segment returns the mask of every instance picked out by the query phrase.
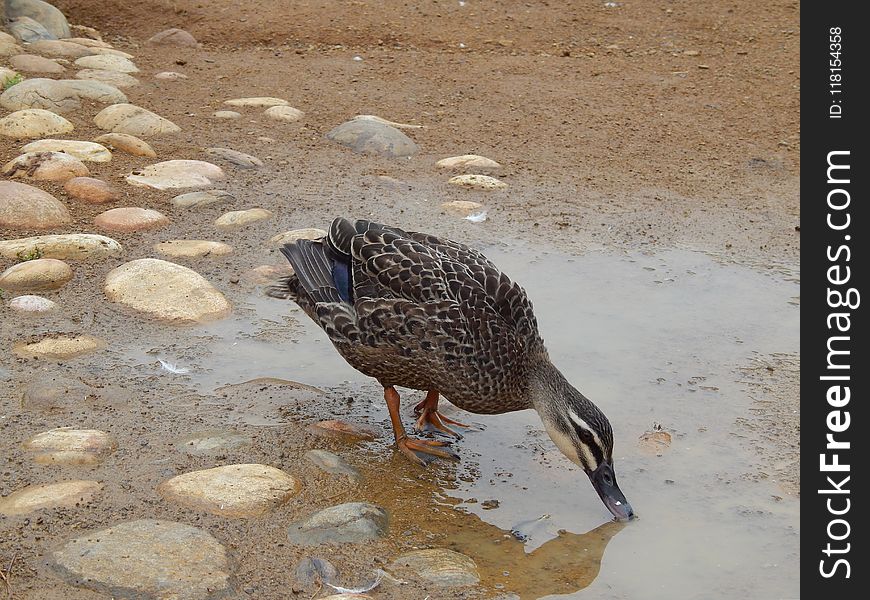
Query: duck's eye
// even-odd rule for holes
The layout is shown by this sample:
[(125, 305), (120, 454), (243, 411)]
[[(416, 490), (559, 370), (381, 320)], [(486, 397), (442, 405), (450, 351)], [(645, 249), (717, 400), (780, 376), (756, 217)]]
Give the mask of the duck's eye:
[(609, 472), (605, 472), (603, 476), (603, 480), (605, 484), (609, 485), (613, 485), (614, 481), (612, 476)]

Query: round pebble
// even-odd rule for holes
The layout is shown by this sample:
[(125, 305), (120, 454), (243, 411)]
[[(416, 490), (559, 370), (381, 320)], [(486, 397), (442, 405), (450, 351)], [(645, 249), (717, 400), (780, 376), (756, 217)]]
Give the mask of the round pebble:
[(34, 55), (17, 55), (9, 58), (9, 64), (15, 69), (19, 71), (33, 73), (38, 73), (59, 74), (64, 72), (64, 67), (54, 60)]
[(135, 64), (127, 58), (111, 54), (101, 54), (99, 55), (86, 56), (76, 60), (75, 64), (80, 67), (89, 69), (115, 71), (123, 73), (134, 73), (139, 71)]
[(100, 462), (117, 448), (117, 444), (109, 434), (101, 430), (89, 429), (76, 429), (72, 427), (61, 427), (37, 434), (25, 442), (24, 448), (33, 454), (33, 460), (40, 464), (89, 465), (96, 464)]
[(83, 161), (95, 162), (102, 163), (111, 161), (112, 155), (108, 149), (100, 144), (93, 142), (69, 140), (48, 139), (44, 139), (28, 143), (22, 148), (22, 152), (28, 153), (39, 152), (59, 152), (67, 154)]
[(213, 117), (221, 119), (237, 119), (241, 117), (240, 113), (233, 111), (221, 110), (223, 111), (217, 111), (213, 113)]
[(179, 208), (196, 208), (229, 201), (236, 199), (233, 195), (224, 190), (213, 189), (211, 190), (185, 193), (174, 197), (171, 200), (172, 205)]
[(151, 188), (160, 190), (204, 187), (212, 185), (214, 181), (225, 177), (224, 171), (218, 166), (208, 162), (196, 160), (170, 160), (147, 166), (134, 172), (126, 177), (126, 181), (132, 185)]
[(168, 500), (188, 507), (205, 511), (224, 516), (245, 517), (262, 515), (286, 502), (299, 491), (300, 485), (297, 480), (285, 472), (270, 466), (258, 464), (235, 464), (186, 473), (172, 478), (160, 484), (157, 489), (161, 496)]
[(97, 137), (94, 141), (105, 145), (113, 149), (121, 151), (134, 156), (157, 157), (156, 153), (148, 143), (132, 135), (121, 133), (108, 133)]
[(271, 119), (282, 122), (294, 122), (298, 121), (304, 117), (304, 112), (293, 107), (289, 106), (280, 105), (278, 106), (273, 106), (265, 110), (264, 114)]
[(105, 211), (94, 218), (94, 225), (101, 229), (113, 232), (130, 232), (154, 229), (168, 225), (170, 219), (158, 211), (137, 207), (120, 207)]
[(73, 272), (70, 266), (61, 260), (50, 258), (40, 258), (19, 263), (10, 267), (0, 274), (0, 289), (16, 292), (29, 291), (47, 291), (59, 289), (71, 280), (73, 276)]
[(230, 245), (220, 242), (204, 240), (170, 240), (155, 244), (154, 249), (157, 253), (171, 257), (195, 258), (225, 256), (232, 253), (233, 249)]
[(188, 76), (182, 73), (171, 71), (166, 72), (160, 72), (154, 75), (155, 79), (171, 81), (176, 81), (189, 78)]
[(105, 236), (94, 234), (58, 234), (8, 240), (0, 240), (0, 256), (9, 259), (19, 259), (23, 256), (38, 254), (45, 258), (51, 258), (80, 260), (117, 257), (123, 254), (123, 248), (117, 241)]
[(475, 562), (466, 555), (444, 548), (435, 548), (433, 549), (415, 550), (401, 555), (393, 562), (393, 566), (408, 569), (426, 581), (439, 587), (455, 587), (475, 585), (481, 580)]
[(483, 205), (478, 202), (457, 200), (442, 203), (441, 208), (449, 213), (464, 217), (480, 212), (483, 208)]
[[(50, 194), (38, 188), (23, 183), (8, 181), (0, 181), (0, 228), (21, 229), (45, 229), (57, 227), (71, 222), (71, 215), (65, 206)], [(3, 255), (10, 259), (16, 256)]]
[(38, 181), (64, 181), (70, 178), (89, 175), (89, 170), (80, 160), (68, 154), (61, 152), (28, 152), (8, 162), (3, 168), (3, 174), (9, 177), (30, 179)]
[(244, 210), (227, 212), (216, 219), (214, 225), (220, 229), (230, 229), (244, 226), (270, 218), (273, 215), (271, 211), (261, 208), (253, 208)]
[(492, 190), (506, 188), (507, 184), (496, 178), (490, 176), (477, 174), (466, 174), (453, 177), (448, 180), (450, 184), (468, 188), (483, 190)]
[(36, 342), (30, 343), (18, 342), (13, 347), (13, 353), (23, 358), (41, 358), (57, 360), (66, 360), (92, 353), (107, 346), (105, 341), (90, 335), (82, 335), (78, 336), (62, 336), (48, 337)]
[(436, 166), (441, 168), (456, 169), (496, 169), (502, 166), (494, 160), (479, 155), (469, 154), (467, 155), (455, 156), (442, 159), (436, 162)]
[(120, 200), (121, 196), (119, 192), (110, 184), (101, 180), (89, 177), (77, 177), (68, 180), (64, 185), (65, 191), (74, 199), (91, 204), (102, 204), (115, 201)]
[(197, 40), (188, 32), (182, 29), (176, 28), (171, 28), (160, 32), (148, 39), (146, 43), (150, 45), (160, 45), (186, 47), (197, 47)]
[(96, 481), (77, 480), (43, 485), (32, 485), (17, 491), (4, 498), (0, 498), (0, 514), (10, 515), (17, 515), (28, 514), (44, 508), (64, 507), (72, 507), (89, 502), (102, 490), (103, 485)]
[(228, 100), (223, 103), (231, 106), (248, 107), (261, 107), (284, 106), (289, 105), (289, 102), (281, 98), (267, 97), (249, 97), (245, 98), (241, 98)]
[(11, 299), (8, 304), (9, 308), (17, 312), (27, 314), (40, 314), (50, 312), (57, 308), (57, 304), (51, 300), (37, 295), (23, 295)]
[(71, 122), (59, 115), (45, 109), (26, 109), (19, 110), (0, 118), (0, 135), (21, 139), (30, 139), (53, 135), (65, 134), (71, 132), (74, 128)]
[(138, 137), (151, 137), (175, 133), (182, 131), (176, 124), (146, 109), (130, 104), (113, 104), (100, 111), (94, 118), (94, 123), (102, 129), (117, 133), (122, 133)]

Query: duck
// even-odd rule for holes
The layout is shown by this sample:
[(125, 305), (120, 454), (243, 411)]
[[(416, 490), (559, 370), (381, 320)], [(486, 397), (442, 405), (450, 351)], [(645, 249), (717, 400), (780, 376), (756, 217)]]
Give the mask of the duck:
[(481, 252), (459, 242), (427, 233), (413, 232), (367, 220), (352, 221), (338, 216), (321, 239), (298, 239), (279, 248), (292, 267), (293, 274), (281, 279), (266, 292), (272, 297), (292, 300), (322, 329), (340, 355), (354, 368), (382, 384), (397, 449), (411, 461), (424, 466), (437, 459), (459, 460), (449, 440), (423, 439), (408, 434), (401, 419), (398, 387), (426, 392), (415, 408), (415, 430), (440, 433), (439, 438), (461, 436), (454, 428), (468, 427), (440, 413), (439, 401), (442, 397), (460, 409), (477, 414), (499, 414), (533, 408), (538, 413), (548, 435), (563, 454), (584, 471), (604, 505), (617, 520), (631, 520), (636, 514), (618, 486), (613, 461), (613, 430), (608, 418), (595, 404), (575, 388), (552, 363), (539, 332), (532, 305), (524, 289), (513, 281)]

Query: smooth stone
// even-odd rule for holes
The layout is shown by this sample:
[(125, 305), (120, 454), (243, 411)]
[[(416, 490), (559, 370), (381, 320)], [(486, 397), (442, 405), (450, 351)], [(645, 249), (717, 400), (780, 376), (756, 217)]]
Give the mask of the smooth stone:
[(153, 247), (156, 252), (165, 256), (180, 258), (198, 258), (224, 256), (232, 253), (233, 249), (230, 245), (220, 242), (204, 240), (170, 240), (164, 242), (156, 243)]
[(2, 172), (6, 176), (14, 178), (25, 178), (37, 181), (65, 181), (71, 178), (89, 175), (89, 170), (80, 160), (68, 154), (61, 152), (29, 152), (15, 158), (4, 165)]
[(181, 451), (187, 454), (198, 456), (211, 454), (248, 446), (253, 442), (250, 436), (230, 431), (206, 431), (189, 435), (178, 441), (175, 445)]
[(192, 160), (170, 160), (147, 166), (132, 173), (125, 178), (131, 185), (161, 190), (205, 187), (213, 184), (213, 181), (224, 178), (225, 174), (219, 166), (204, 161)]
[(470, 188), (485, 190), (492, 190), (506, 188), (507, 184), (496, 178), (490, 176), (477, 174), (465, 174), (453, 177), (448, 180), (449, 184)]
[(202, 276), (189, 268), (159, 259), (143, 258), (126, 263), (108, 273), (105, 280), (104, 291), (109, 300), (150, 317), (178, 324), (191, 324), (211, 321), (225, 317), (231, 312), (231, 306), (227, 299)]
[(96, 481), (75, 480), (65, 482), (41, 485), (32, 485), (14, 492), (8, 496), (0, 499), (0, 513), (8, 516), (28, 514), (44, 508), (65, 507), (72, 507), (90, 502), (102, 489), (103, 485)]
[(196, 208), (229, 201), (236, 199), (233, 195), (224, 190), (207, 190), (205, 191), (191, 192), (179, 195), (171, 199), (171, 204), (176, 207), (181, 208)]
[(182, 29), (174, 28), (170, 28), (156, 34), (147, 40), (146, 44), (153, 45), (162, 45), (186, 47), (197, 47), (197, 40), (188, 32)]
[(96, 162), (100, 163), (112, 161), (112, 154), (108, 149), (100, 144), (92, 142), (70, 140), (48, 139), (44, 139), (28, 143), (22, 148), (22, 152), (28, 153), (33, 152), (62, 152), (83, 161)]
[(98, 136), (94, 141), (103, 144), (112, 149), (121, 151), (134, 156), (157, 157), (156, 153), (148, 143), (132, 135), (121, 133), (109, 133)]
[(54, 60), (34, 55), (17, 55), (10, 57), (9, 62), (13, 68), (19, 71), (33, 73), (38, 73), (59, 74), (65, 71), (64, 67)]
[(294, 122), (298, 121), (304, 117), (304, 112), (295, 108), (290, 106), (279, 105), (277, 106), (273, 106), (265, 110), (264, 114), (268, 117), (274, 120), (284, 122)]
[(174, 133), (181, 131), (179, 127), (170, 121), (146, 109), (130, 104), (114, 104), (105, 108), (94, 117), (95, 124), (102, 129), (117, 133), (122, 133), (138, 137), (151, 137)]
[(186, 74), (181, 73), (172, 71), (166, 72), (160, 72), (154, 75), (155, 79), (171, 81), (176, 81), (189, 78)]
[(222, 516), (240, 517), (259, 516), (267, 513), (286, 502), (300, 490), (300, 483), (286, 472), (270, 466), (259, 464), (233, 464), (181, 474), (161, 483), (157, 488), (158, 493), (166, 500), (191, 508), (202, 510)]
[(483, 169), (489, 168), (493, 169), (500, 168), (500, 164), (493, 160), (479, 155), (471, 154), (465, 155), (455, 156), (442, 159), (436, 162), (436, 166), (441, 168), (456, 169), (478, 168)]
[(71, 427), (61, 427), (40, 433), (32, 437), (24, 443), (24, 449), (34, 454), (33, 460), (40, 464), (92, 465), (100, 462), (117, 448), (115, 440), (106, 432), (93, 429), (78, 429)]
[(365, 594), (347, 593), (342, 593), (340, 594), (335, 594), (323, 597), (318, 600), (371, 600), (373, 597)]
[[(58, 227), (70, 223), (72, 219), (70, 213), (64, 205), (50, 194), (38, 188), (22, 183), (10, 181), (0, 181), (0, 228), (21, 229), (45, 229)], [(15, 254), (11, 256), (3, 255), (7, 258), (15, 258)]]
[(262, 265), (245, 272), (241, 278), (250, 283), (257, 285), (264, 285), (277, 283), (280, 278), (290, 276), (294, 274), (292, 267), (288, 264), (284, 265)]
[(325, 420), (313, 424), (308, 427), (309, 431), (321, 436), (330, 437), (355, 441), (370, 441), (380, 437), (381, 433), (377, 430), (368, 426), (353, 424), (338, 420)]
[(75, 177), (65, 182), (64, 188), (68, 195), (76, 200), (92, 204), (102, 204), (115, 201), (120, 200), (121, 196), (119, 192), (110, 184), (101, 180), (90, 177)]
[(71, 36), (70, 28), (66, 18), (60, 10), (51, 4), (40, 0), (6, 0), (6, 17), (10, 19), (25, 16), (38, 22), (56, 38), (67, 38)]
[(213, 148), (206, 148), (205, 152), (209, 155), (219, 159), (222, 159), (232, 164), (241, 168), (256, 168), (264, 166), (264, 163), (257, 157), (231, 149), (225, 148), (211, 147)]
[(112, 232), (131, 232), (155, 229), (168, 225), (170, 221), (165, 215), (156, 210), (137, 207), (120, 207), (111, 209), (97, 215), (94, 219), (94, 225), (100, 229)]
[(436, 548), (411, 551), (401, 555), (391, 564), (395, 568), (403, 568), (408, 569), (426, 581), (439, 587), (452, 587), (469, 586), (478, 584), (480, 579), (475, 562), (469, 556), (444, 548)]
[(93, 69), (83, 69), (78, 71), (75, 75), (76, 79), (98, 81), (120, 88), (125, 87), (132, 87), (139, 84), (139, 80), (128, 74), (116, 71)]
[(360, 478), (360, 474), (358, 470), (353, 467), (342, 458), (335, 454), (324, 450), (315, 449), (307, 451), (304, 456), (307, 459), (320, 469), (328, 473), (334, 474), (345, 475), (356, 481)]
[(94, 395), (94, 388), (87, 386), (77, 379), (67, 378), (62, 375), (55, 375), (44, 373), (39, 378), (30, 381), (24, 392), (22, 406), (28, 410), (47, 412), (58, 410), (65, 410), (80, 409), (90, 396)]
[(297, 582), (302, 585), (308, 585), (326, 583), (335, 580), (338, 576), (338, 571), (332, 563), (325, 559), (317, 557), (303, 557), (294, 569), (294, 575)]
[(74, 129), (73, 124), (61, 116), (45, 109), (27, 109), (14, 112), (0, 119), (0, 135), (21, 139), (28, 138), (38, 138), (46, 136), (70, 133)]
[[(40, 23), (30, 17), (22, 16), (9, 21), (7, 27), (16, 40), (26, 43), (35, 42), (41, 40), (53, 40), (57, 38)], [(2, 40), (0, 40), (0, 45), (2, 45)]]
[(105, 236), (94, 234), (58, 234), (31, 237), (27, 238), (0, 241), (0, 256), (9, 259), (19, 259), (23, 256), (38, 254), (45, 258), (69, 259), (78, 260), (117, 257), (123, 255), (123, 248), (118, 242)]
[(41, 314), (50, 312), (56, 310), (57, 304), (51, 300), (38, 295), (23, 295), (11, 299), (8, 304), (9, 308), (19, 313), (32, 314)]
[(139, 72), (139, 70), (133, 62), (125, 57), (112, 54), (96, 54), (98, 55), (85, 56), (75, 60), (74, 64), (82, 68), (100, 70), (115, 71), (126, 74)]
[(326, 138), (351, 149), (353, 152), (374, 154), (394, 158), (411, 156), (419, 150), (417, 144), (397, 128), (376, 121), (355, 119), (344, 123), (336, 127), (326, 134)]
[(360, 543), (384, 537), (388, 531), (389, 521), (388, 513), (381, 507), (365, 502), (352, 502), (331, 507), (318, 511), (309, 517), (290, 526), (288, 530), (288, 537), (292, 543), (304, 546), (309, 546), (327, 543)]
[(106, 342), (98, 338), (88, 335), (78, 336), (60, 336), (44, 338), (38, 342), (28, 343), (20, 342), (13, 345), (13, 353), (23, 358), (42, 358), (58, 360), (63, 360), (75, 358), (103, 349), (107, 346)]
[(61, 578), (77, 586), (88, 588), (114, 598), (131, 598), (157, 600), (206, 600), (234, 597), (231, 582), (230, 564), (227, 551), (214, 537), (204, 531), (186, 524), (148, 519), (144, 519), (115, 525), (98, 531), (92, 531), (69, 541), (49, 555), (51, 569)]
[(10, 267), (0, 274), (0, 289), (16, 292), (32, 291), (36, 292), (49, 291), (59, 289), (68, 283), (73, 278), (73, 271), (68, 264), (58, 259), (48, 258), (39, 258), (19, 263)]
[(288, 231), (274, 236), (269, 241), (270, 245), (277, 247), (302, 239), (313, 240), (320, 239), (326, 236), (327, 232), (321, 229), (313, 228), (307, 228)]
[(96, 55), (102, 55), (115, 56), (131, 60), (135, 58), (135, 56), (126, 52), (121, 51), (113, 48), (108, 48), (94, 47), (93, 50)]
[(224, 110), (220, 111), (213, 112), (213, 117), (221, 119), (237, 119), (241, 117), (240, 113), (233, 111), (229, 111)]
[[(0, 38), (0, 57), (11, 56), (21, 54), (25, 52), (24, 48), (23, 48), (17, 44), (14, 38), (10, 39)], [(9, 37), (5, 32), (0, 32)]]
[(68, 58), (78, 58), (94, 54), (94, 49), (86, 46), (71, 42), (62, 40), (40, 40), (30, 44), (28, 48), (29, 53)]
[(468, 200), (452, 200), (449, 202), (445, 202), (441, 204), (441, 209), (448, 213), (462, 217), (467, 217), (483, 210), (483, 205), (479, 202), (472, 202)]
[(262, 208), (253, 208), (244, 210), (227, 212), (216, 219), (214, 225), (220, 229), (228, 229), (245, 226), (270, 218), (274, 214), (270, 211)]
[(82, 100), (87, 100), (109, 105), (127, 102), (127, 97), (116, 87), (103, 82), (74, 79), (59, 80), (40, 78), (26, 80), (6, 90), (0, 97), (0, 105), (9, 110), (42, 109), (60, 113), (70, 112), (80, 109)]
[(248, 107), (262, 107), (285, 106), (289, 105), (289, 102), (281, 98), (267, 97), (249, 97), (245, 98), (241, 98), (228, 100), (223, 103), (231, 106)]

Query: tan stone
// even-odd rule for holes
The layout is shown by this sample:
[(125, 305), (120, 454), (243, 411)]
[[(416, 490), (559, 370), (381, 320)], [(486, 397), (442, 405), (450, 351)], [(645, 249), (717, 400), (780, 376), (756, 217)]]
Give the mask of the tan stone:
[(307, 228), (288, 231), (274, 236), (269, 240), (269, 244), (275, 247), (279, 247), (292, 242), (302, 239), (313, 240), (320, 239), (326, 236), (327, 232), (321, 229), (315, 228)]
[(94, 141), (105, 145), (113, 149), (121, 151), (134, 156), (157, 157), (156, 153), (148, 143), (132, 135), (121, 133), (108, 133), (97, 137)]
[(9, 259), (19, 259), (23, 256), (37, 255), (47, 258), (82, 260), (86, 259), (116, 257), (123, 255), (123, 248), (118, 242), (105, 236), (93, 234), (58, 234), (8, 240), (0, 240), (0, 256)]
[(120, 207), (105, 211), (96, 216), (94, 220), (95, 226), (106, 231), (117, 232), (130, 232), (154, 229), (168, 225), (170, 221), (167, 217), (158, 211), (139, 207)]
[(120, 193), (110, 184), (101, 180), (89, 177), (77, 177), (68, 180), (64, 185), (65, 191), (74, 199), (91, 204), (102, 204), (119, 200), (121, 197)]
[(89, 335), (81, 335), (79, 336), (64, 336), (48, 337), (36, 342), (30, 343), (18, 342), (13, 347), (13, 352), (17, 355), (24, 358), (41, 358), (63, 360), (79, 357), (105, 348), (106, 344), (103, 340)]
[(14, 292), (33, 291), (47, 291), (59, 289), (71, 280), (73, 276), (73, 272), (70, 266), (61, 260), (50, 258), (40, 258), (19, 263), (8, 268), (0, 275), (0, 289)]
[(220, 242), (204, 240), (171, 240), (154, 244), (154, 251), (165, 256), (174, 257), (194, 258), (223, 256), (231, 253), (234, 249), (230, 245)]
[(22, 54), (10, 57), (9, 62), (12, 67), (19, 71), (29, 73), (41, 73), (58, 74), (64, 72), (64, 67), (54, 60), (39, 56)]
[(35, 187), (22, 183), (10, 181), (0, 181), (0, 228), (23, 229), (45, 229), (57, 227), (71, 222), (71, 217), (66, 207), (51, 195)]
[(231, 311), (231, 306), (227, 299), (203, 277), (189, 268), (159, 259), (145, 258), (126, 263), (108, 273), (104, 287), (104, 292), (109, 300), (150, 317), (178, 324), (190, 324), (215, 320), (227, 316)]
[(228, 111), (225, 110), (221, 111), (217, 111), (213, 113), (213, 117), (221, 119), (237, 119), (241, 117), (240, 113), (233, 111)]
[(57, 114), (43, 109), (26, 109), (19, 110), (0, 118), (0, 135), (22, 139), (29, 138), (38, 138), (46, 136), (70, 133), (74, 128), (71, 122)]
[(483, 205), (478, 202), (457, 200), (442, 203), (441, 208), (446, 212), (460, 216), (465, 217), (478, 212), (483, 209)]
[(289, 105), (289, 102), (283, 99), (271, 97), (249, 97), (245, 98), (239, 98), (226, 101), (223, 103), (231, 106), (250, 107), (261, 107), (284, 106)]
[(213, 181), (225, 178), (224, 171), (218, 166), (204, 161), (194, 160), (170, 160), (147, 166), (134, 172), (124, 179), (132, 185), (151, 188), (160, 190), (204, 187), (212, 185)]
[(130, 104), (113, 104), (100, 111), (94, 118), (95, 124), (102, 129), (117, 133), (123, 133), (138, 137), (152, 137), (174, 133), (182, 131), (176, 124), (146, 109)]
[(80, 160), (68, 154), (60, 152), (27, 152), (5, 164), (2, 171), (4, 175), (14, 178), (25, 178), (37, 181), (63, 181), (75, 177), (89, 175), (89, 170)]
[(72, 507), (89, 502), (104, 488), (100, 482), (93, 481), (76, 480), (42, 485), (32, 485), (14, 492), (8, 496), (0, 499), (0, 513), (10, 516), (28, 514), (44, 508), (65, 507)]
[(273, 215), (271, 211), (261, 208), (253, 208), (244, 210), (227, 212), (216, 219), (215, 226), (220, 229), (230, 229), (245, 226), (270, 218)]
[(28, 153), (37, 152), (61, 152), (70, 155), (82, 161), (103, 163), (111, 161), (112, 155), (108, 149), (100, 144), (92, 142), (70, 140), (48, 139), (44, 139), (31, 142), (27, 144), (22, 148), (22, 152)]
[(280, 105), (278, 106), (273, 106), (265, 110), (264, 114), (271, 119), (283, 122), (296, 122), (304, 117), (304, 112), (293, 107)]
[(123, 56), (102, 53), (97, 55), (87, 56), (78, 59), (74, 62), (78, 67), (99, 70), (117, 71), (123, 73), (135, 73), (140, 71), (133, 62)]
[(466, 174), (449, 178), (448, 183), (462, 187), (484, 190), (492, 190), (506, 188), (507, 184), (496, 178), (490, 176), (477, 174)]
[(441, 168), (456, 169), (492, 169), (501, 168), (500, 164), (493, 160), (479, 155), (472, 154), (449, 157), (439, 160), (435, 165)]
[(139, 85), (139, 80), (128, 74), (116, 71), (93, 69), (83, 69), (74, 74), (77, 79), (103, 82), (118, 88), (127, 87), (131, 87)]
[(30, 44), (27, 49), (32, 53), (41, 55), (56, 56), (71, 58), (76, 58), (90, 55), (94, 53), (93, 49), (83, 45), (72, 42), (60, 40), (40, 40)]
[(117, 448), (117, 444), (109, 434), (101, 430), (89, 429), (78, 429), (71, 427), (61, 427), (40, 433), (31, 438), (24, 444), (24, 448), (33, 454), (33, 460), (40, 464), (91, 465), (99, 463)]
[(300, 482), (285, 472), (270, 466), (258, 464), (235, 464), (181, 474), (160, 484), (157, 489), (161, 496), (168, 500), (188, 507), (205, 511), (224, 516), (245, 517), (262, 515), (286, 502), (300, 490)]

